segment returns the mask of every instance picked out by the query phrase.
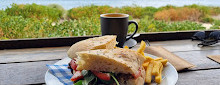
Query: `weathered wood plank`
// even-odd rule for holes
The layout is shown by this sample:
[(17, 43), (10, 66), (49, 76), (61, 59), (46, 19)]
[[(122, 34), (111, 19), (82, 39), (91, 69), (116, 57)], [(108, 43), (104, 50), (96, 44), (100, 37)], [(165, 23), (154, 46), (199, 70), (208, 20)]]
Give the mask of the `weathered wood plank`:
[(32, 53), (50, 52), (59, 51), (67, 51), (70, 47), (71, 46), (66, 46), (64, 47), (52, 47), (38, 48), (33, 48), (19, 49), (14, 49), (0, 50), (0, 57), (1, 55), (5, 55), (10, 54), (8, 55), (17, 54), (15, 55), (19, 54)]
[(66, 52), (60, 51), (62, 52), (52, 52), (40, 53), (32, 54), (34, 53), (28, 54), (12, 55), (10, 55), (0, 56), (0, 63), (8, 63), (19, 62), (34, 61), (50, 60), (62, 59), (63, 58), (67, 57), (67, 56)]
[[(197, 44), (201, 42), (197, 41), (185, 40), (173, 40), (171, 41), (162, 41), (150, 42), (150, 45), (153, 46), (162, 46), (171, 52), (187, 51), (193, 51), (198, 50), (196, 51), (205, 50), (220, 49), (220, 43), (218, 43), (212, 46), (198, 47)], [(140, 45), (140, 43), (137, 43), (139, 44), (132, 48), (133, 49), (137, 49)]]
[(46, 61), (36, 62), (20, 63), (3, 64), (0, 64), (0, 69), (1, 67), (0, 73), (1, 77), (0, 75), (0, 85), (13, 85), (30, 84), (43, 83), (45, 82), (44, 79), (45, 74), (48, 68), (47, 69), (46, 64), (53, 64), (58, 61), (57, 60), (55, 61)]
[(209, 70), (193, 71), (189, 72), (179, 73), (178, 74), (179, 77), (176, 85), (220, 85), (220, 76), (219, 78), (220, 74), (220, 69), (211, 69), (213, 70)]
[(31, 61), (48, 60), (61, 59), (65, 57), (67, 57), (67, 53), (66, 53), (69, 48), (70, 47), (54, 47), (50, 48), (38, 48), (24, 49), (8, 50), (4, 50), (0, 51), (0, 63), (4, 63), (19, 62)]
[(163, 48), (165, 48), (172, 52), (185, 51), (190, 51), (199, 50), (197, 51), (204, 50), (209, 50), (216, 49), (220, 49), (220, 43), (214, 44), (216, 45), (201, 47), (200, 48), (197, 44), (201, 42), (199, 41), (184, 40), (174, 40), (172, 41), (167, 41), (157, 42), (159, 41), (155, 42), (152, 42), (151, 45), (160, 45), (165, 47)]
[(198, 67), (193, 68), (193, 70), (201, 69), (214, 68), (220, 68), (220, 64), (215, 62), (205, 56), (210, 55), (216, 55), (220, 54), (220, 50), (203, 50), (201, 51), (193, 51), (181, 52), (177, 52), (173, 53), (175, 54), (189, 62), (197, 66)]

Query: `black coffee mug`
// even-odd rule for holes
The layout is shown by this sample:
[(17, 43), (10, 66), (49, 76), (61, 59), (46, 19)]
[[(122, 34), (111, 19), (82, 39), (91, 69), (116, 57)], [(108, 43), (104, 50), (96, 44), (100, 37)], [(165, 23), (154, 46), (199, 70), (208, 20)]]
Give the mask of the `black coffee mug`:
[[(124, 44), (126, 40), (128, 40), (133, 37), (136, 33), (138, 29), (138, 25), (136, 21), (129, 21), (129, 16), (128, 14), (114, 13), (110, 13), (106, 14), (102, 14), (100, 15), (101, 19), (101, 26), (102, 36), (105, 35), (117, 35), (117, 42), (120, 42), (116, 45), (119, 47), (123, 47), (123, 43)], [(127, 38), (126, 38), (128, 30), (128, 26), (133, 23), (134, 23), (136, 26), (136, 28), (133, 34), (132, 34)]]

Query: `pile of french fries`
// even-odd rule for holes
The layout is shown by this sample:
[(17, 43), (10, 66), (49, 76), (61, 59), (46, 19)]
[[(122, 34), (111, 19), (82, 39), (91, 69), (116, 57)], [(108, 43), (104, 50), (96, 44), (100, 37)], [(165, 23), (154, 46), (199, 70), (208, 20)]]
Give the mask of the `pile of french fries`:
[[(159, 84), (162, 82), (162, 73), (163, 67), (165, 67), (167, 62), (169, 61), (166, 59), (161, 58), (163, 57), (156, 58), (154, 59), (148, 56), (146, 56), (145, 57), (144, 52), (146, 45), (147, 44), (143, 41), (141, 41), (141, 44), (137, 51), (139, 53), (143, 55), (146, 59), (143, 64), (144, 69), (145, 67), (146, 73), (145, 83), (152, 83), (150, 82), (154, 79), (151, 78), (155, 78), (154, 81)], [(124, 48), (129, 49), (126, 45)], [(152, 77), (153, 76), (155, 77)]]

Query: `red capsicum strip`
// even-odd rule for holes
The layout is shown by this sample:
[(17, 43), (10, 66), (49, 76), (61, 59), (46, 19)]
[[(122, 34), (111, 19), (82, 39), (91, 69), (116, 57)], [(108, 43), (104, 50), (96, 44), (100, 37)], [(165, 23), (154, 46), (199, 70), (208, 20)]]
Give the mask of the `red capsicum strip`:
[(73, 76), (72, 75), (71, 81), (76, 81), (83, 78), (83, 74), (82, 76), (81, 71), (76, 71)]
[(100, 79), (102, 80), (106, 80), (106, 81), (110, 80), (110, 74), (109, 73), (105, 73), (94, 71), (91, 72)]

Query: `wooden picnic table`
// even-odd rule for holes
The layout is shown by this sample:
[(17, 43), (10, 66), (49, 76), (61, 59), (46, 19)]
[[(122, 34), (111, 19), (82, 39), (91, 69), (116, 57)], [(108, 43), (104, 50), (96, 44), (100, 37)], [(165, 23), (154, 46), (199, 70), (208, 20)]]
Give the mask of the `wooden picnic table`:
[[(0, 85), (9, 85), (30, 84), (45, 84), (44, 78), (45, 74), (48, 69), (45, 64), (53, 64), (62, 59), (66, 57), (67, 57), (67, 53), (66, 53), (69, 48), (69, 46), (64, 46), (66, 47), (52, 47), (36, 48), (16, 49), (0, 50)], [(151, 46), (158, 45), (162, 46), (171, 52), (175, 54), (193, 64), (198, 66), (194, 68), (189, 70), (178, 72), (179, 77), (176, 85), (220, 85), (220, 64), (211, 60), (205, 56), (210, 55), (220, 55), (220, 44), (216, 44), (215, 46), (202, 47), (198, 47), (197, 44), (199, 43), (198, 41), (184, 40), (172, 40), (168, 41), (160, 41), (150, 42)], [(138, 45), (133, 48), (134, 50), (140, 46)]]

